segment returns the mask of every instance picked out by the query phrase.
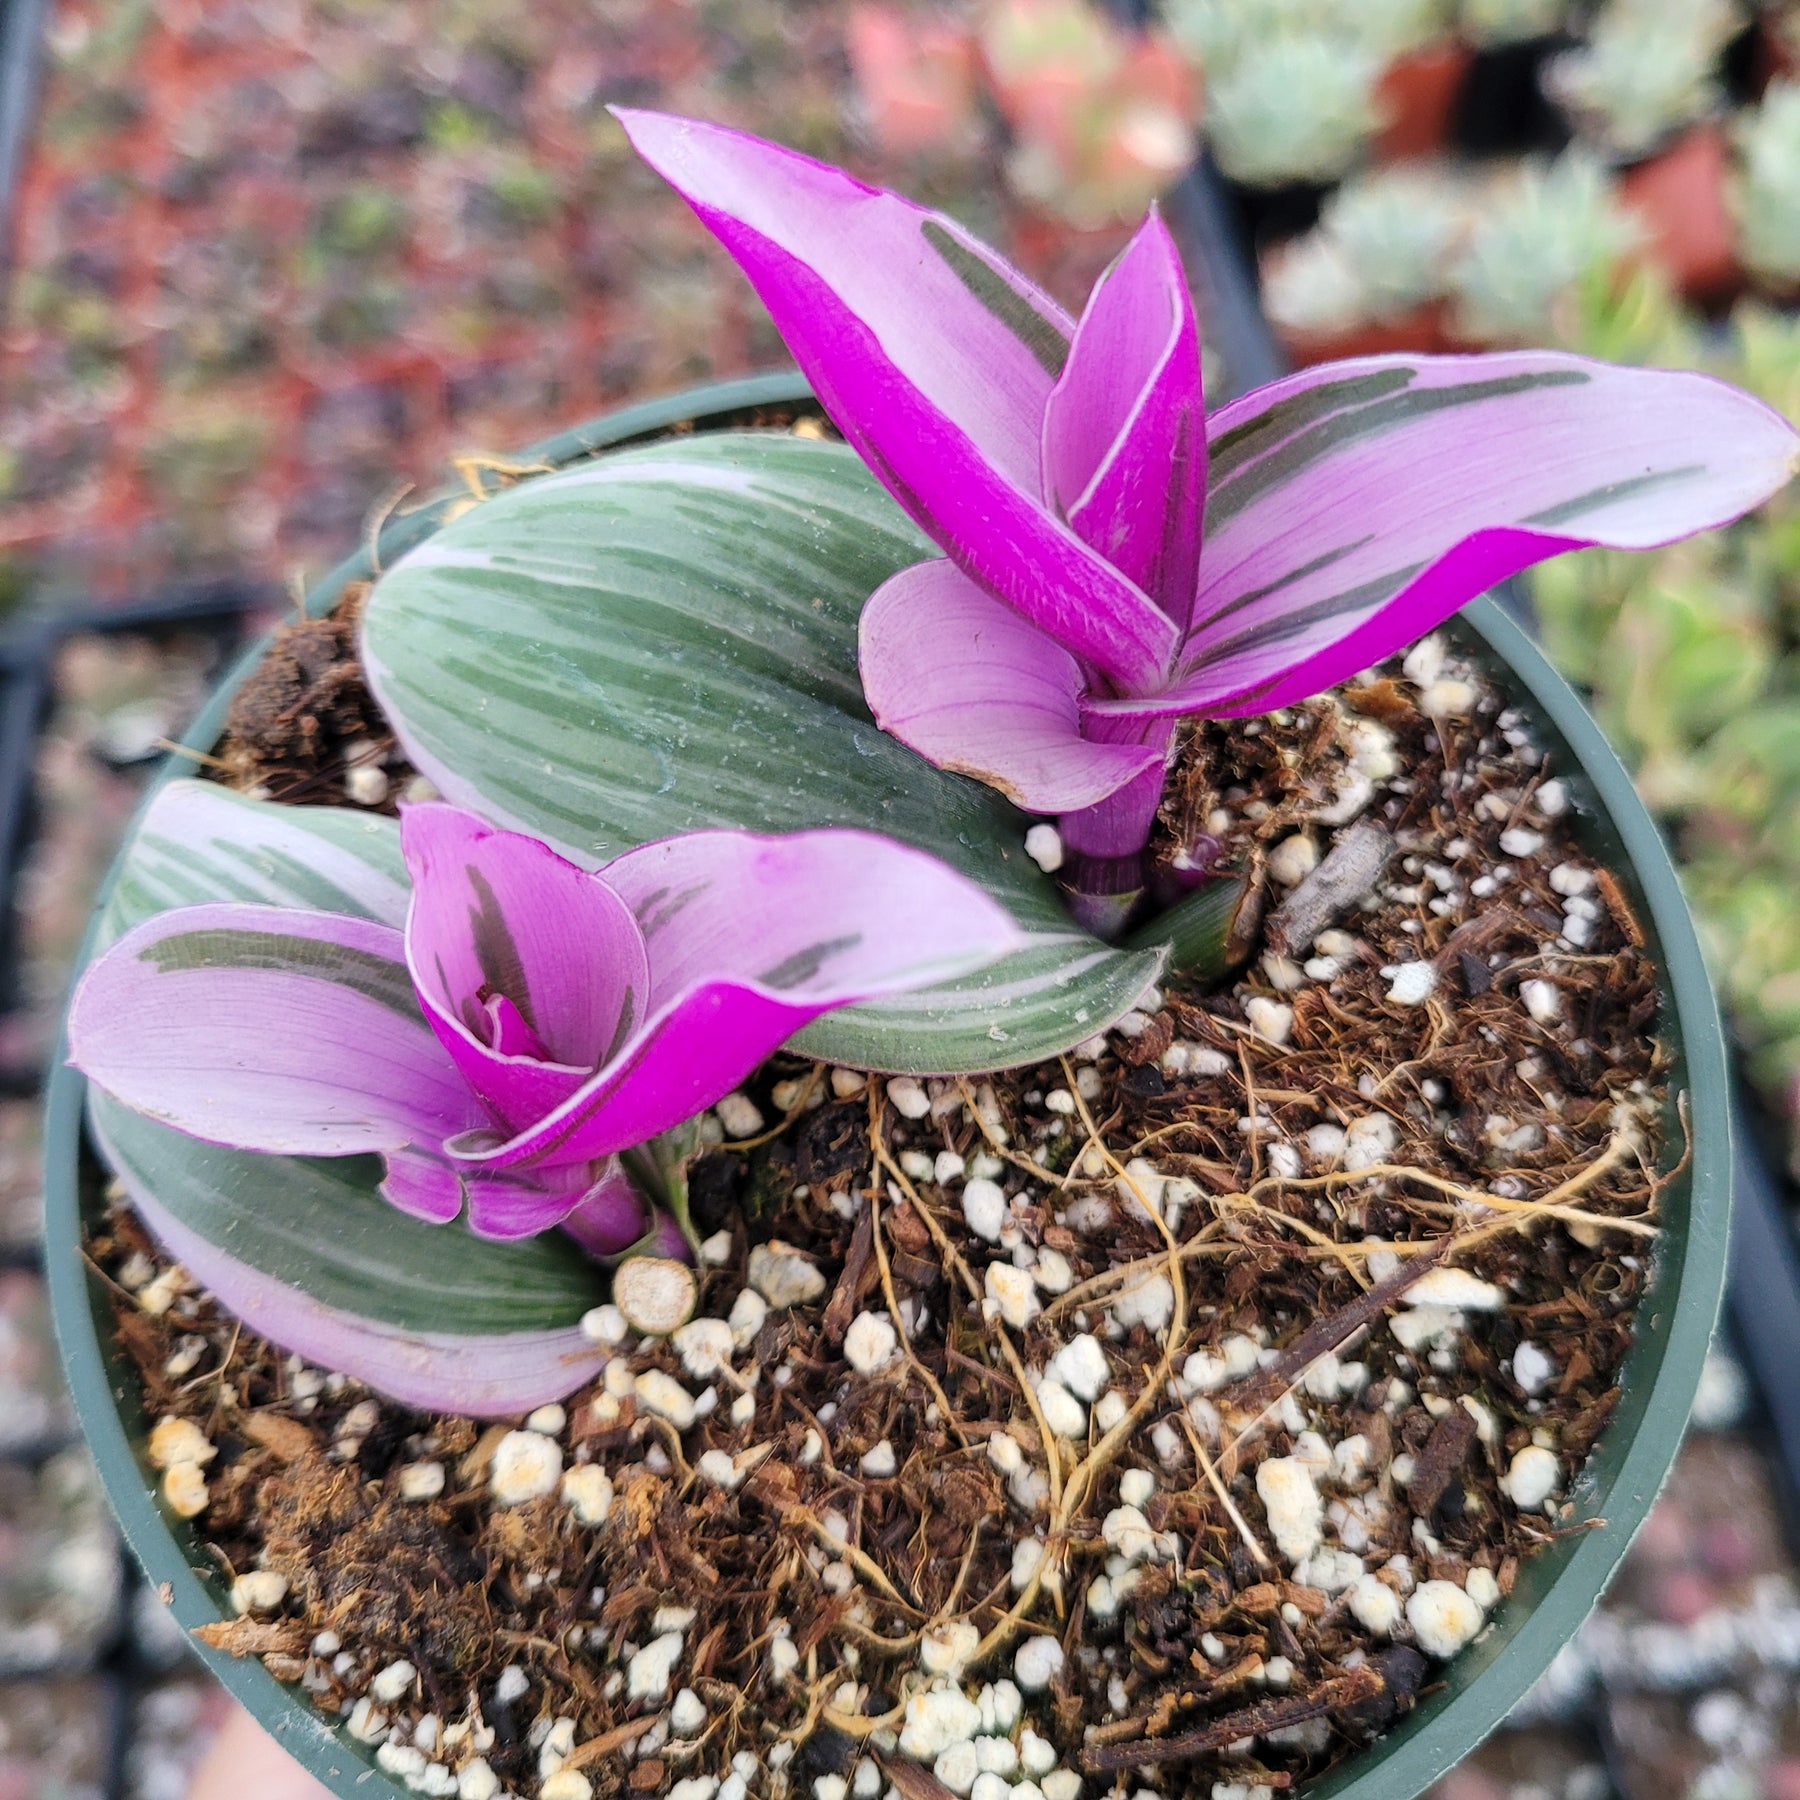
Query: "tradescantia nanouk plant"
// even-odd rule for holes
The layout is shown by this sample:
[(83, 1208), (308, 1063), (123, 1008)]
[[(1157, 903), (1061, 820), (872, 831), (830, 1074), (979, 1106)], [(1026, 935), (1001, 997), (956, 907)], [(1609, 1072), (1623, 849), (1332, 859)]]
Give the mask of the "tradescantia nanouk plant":
[(455, 806), (426, 803), (403, 812), (400, 841), (414, 887), (405, 930), (348, 915), (223, 903), (165, 911), (126, 934), (87, 972), (70, 1011), (70, 1056), (101, 1088), (139, 1113), (215, 1143), (285, 1155), (382, 1155), (381, 1196), (407, 1214), (440, 1225), (465, 1213), (472, 1232), (504, 1241), (562, 1226), (598, 1254), (617, 1254), (652, 1232), (643, 1197), (619, 1158), (709, 1108), (808, 1020), (836, 1006), (972, 968), (1013, 947), (1019, 934), (999, 904), (934, 860), (868, 833), (817, 832), (776, 839), (713, 831), (646, 845), (590, 875), (523, 835), (495, 830)]
[(1378, 357), (1316, 367), (1205, 415), (1197, 323), (1176, 247), (1154, 212), (1101, 280), (1078, 321), (947, 221), (796, 154), (727, 130), (662, 115), (622, 112), (628, 134), (743, 266), (830, 413), (895, 499), (946, 554), (899, 573), (874, 595), (861, 621), (861, 674), (877, 719), (931, 761), (990, 781), (1030, 812), (1059, 815), (1081, 917), (1102, 927), (1121, 923), (1135, 897), (1178, 718), (1262, 714), (1326, 689), (1422, 635), (1478, 593), (1543, 557), (1588, 544), (1647, 548), (1735, 518), (1786, 481), (1794, 465), (1796, 434), (1771, 408), (1707, 376), (1619, 368), (1543, 351), (1450, 358)]
[[(682, 1174), (701, 1114), (779, 1046), (873, 1071), (966, 1075), (1048, 1059), (1112, 1025), (1179, 959), (1221, 971), (1241, 883), (1206, 840), (1151, 847), (1181, 719), (1265, 713), (1347, 679), (1526, 563), (1580, 544), (1648, 547), (1736, 517), (1788, 478), (1798, 440), (1776, 413), (1720, 382), (1532, 352), (1465, 358), (1375, 358), (1314, 369), (1206, 413), (1195, 317), (1174, 245), (1153, 214), (1074, 320), (955, 222), (770, 144), (695, 122), (628, 111), (625, 128), (750, 275), (847, 445), (766, 432), (707, 432), (589, 458), (491, 497), (415, 545), (376, 580), (362, 615), (363, 670), (407, 757), (445, 797), (393, 819), (255, 800), (197, 780), (169, 783), (139, 823), (70, 1018), (72, 1058), (91, 1075), (95, 1136), (151, 1228), (240, 1316), (281, 1343), (422, 1406), (500, 1414), (574, 1390), (595, 1367), (577, 1322), (608, 1290), (595, 1256), (684, 1251)], [(1058, 822), (1060, 886), (1024, 850), (1034, 813)]]

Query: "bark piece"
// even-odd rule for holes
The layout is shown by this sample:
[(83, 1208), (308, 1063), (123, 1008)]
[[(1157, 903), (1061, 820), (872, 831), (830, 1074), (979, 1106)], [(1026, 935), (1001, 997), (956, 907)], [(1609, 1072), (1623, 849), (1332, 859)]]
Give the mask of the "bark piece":
[(1261, 1701), (1224, 1715), (1188, 1733), (1162, 1739), (1146, 1739), (1085, 1749), (1076, 1760), (1086, 1773), (1101, 1774), (1144, 1765), (1159, 1765), (1190, 1760), (1219, 1751), (1241, 1738), (1256, 1736), (1314, 1719), (1343, 1708), (1365, 1703), (1384, 1691), (1384, 1678), (1374, 1667), (1365, 1664), (1318, 1683), (1308, 1694)]
[(1475, 1421), (1462, 1406), (1455, 1406), (1437, 1420), (1415, 1462), (1415, 1467), (1406, 1489), (1409, 1504), (1417, 1515), (1429, 1522), (1452, 1481), (1460, 1470), (1478, 1435)]
[(1383, 826), (1364, 821), (1344, 830), (1322, 861), (1307, 875), (1270, 917), (1265, 936), (1270, 948), (1283, 956), (1298, 956), (1310, 947), (1317, 936), (1374, 887), (1395, 852), (1394, 838)]

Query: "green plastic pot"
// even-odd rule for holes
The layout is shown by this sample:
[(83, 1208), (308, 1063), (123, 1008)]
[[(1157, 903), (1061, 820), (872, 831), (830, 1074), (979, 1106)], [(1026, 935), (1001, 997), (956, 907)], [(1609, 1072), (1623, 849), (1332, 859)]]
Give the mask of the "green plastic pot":
[[(1468, 607), (1455, 628), (1463, 644), (1524, 707), (1574, 794), (1581, 843), (1617, 873), (1664, 975), (1657, 1032), (1675, 1053), (1671, 1084), (1688, 1095), (1692, 1159), (1663, 1195), (1665, 1229), (1622, 1378), (1622, 1398), (1572, 1498), (1583, 1524), (1522, 1568), (1516, 1589), (1484, 1636), (1447, 1668), (1440, 1688), (1391, 1733), (1308, 1790), (1318, 1800), (1411, 1800), (1498, 1726), (1589, 1614), (1667, 1475), (1680, 1443), (1720, 1307), (1726, 1268), (1732, 1153), (1725, 1041), (1694, 931), (1664, 844), (1621, 765), (1578, 699), (1515, 624), (1490, 598)], [(56, 1326), (79, 1417), (129, 1544), (184, 1629), (230, 1616), (223, 1585), (195, 1530), (163, 1512), (142, 1450), (148, 1429), (135, 1376), (113, 1346), (107, 1293), (82, 1256), (82, 1229), (99, 1209), (105, 1174), (83, 1139), (84, 1082), (59, 1056), (49, 1082), (45, 1134), (46, 1251)], [(369, 1749), (348, 1739), (255, 1661), (199, 1650), (220, 1681), (310, 1770), (345, 1800), (401, 1800), (402, 1792), (373, 1764)], [(803, 380), (786, 372), (695, 390), (613, 414), (533, 448), (526, 458), (558, 466), (687, 420), (702, 429), (740, 422), (756, 408), (810, 398)], [(435, 530), (450, 495), (384, 529), (374, 563), (366, 550), (324, 579), (308, 598), (314, 615)], [(257, 645), (222, 683), (183, 742), (206, 751), (217, 742), (232, 693), (263, 652)], [(156, 777), (159, 784), (192, 765), (172, 755)]]

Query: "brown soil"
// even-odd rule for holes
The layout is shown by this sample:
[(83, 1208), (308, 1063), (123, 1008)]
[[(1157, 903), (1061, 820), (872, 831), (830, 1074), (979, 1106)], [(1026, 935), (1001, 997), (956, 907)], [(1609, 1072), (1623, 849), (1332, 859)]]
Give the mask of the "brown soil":
[[(1119, 1780), (1201, 1797), (1222, 1779), (1281, 1789), (1355, 1750), (1436, 1677), (1404, 1612), (1390, 1638), (1363, 1624), (1326, 1560), (1283, 1555), (1256, 1473), (1277, 1457), (1317, 1469), (1324, 1540), (1401, 1598), (1439, 1581), (1503, 1606), (1520, 1560), (1553, 1540), (1567, 1507), (1518, 1508), (1501, 1485), (1517, 1451), (1548, 1445), (1565, 1495), (1609, 1413), (1654, 1240), (1664, 1056), (1652, 1039), (1657, 975), (1617, 883), (1576, 848), (1562, 796), (1517, 718), (1481, 683), (1464, 718), (1428, 718), (1397, 674), (1248, 726), (1194, 728), (1163, 821), (1170, 845), (1209, 831), (1246, 865), (1299, 872), (1281, 842), (1307, 827), (1327, 851), (1378, 827), (1395, 856), (1373, 895), (1342, 894), (1322, 944), (1295, 941), (1308, 900), (1259, 873), (1292, 961), (1266, 954), (1235, 987), (1202, 993), (1173, 980), (1152, 1009), (1055, 1064), (913, 1091), (777, 1056), (746, 1089), (772, 1128), (697, 1165), (694, 1209), (709, 1242), (698, 1315), (725, 1319), (749, 1284), (751, 1251), (779, 1239), (824, 1278), (808, 1302), (767, 1310), (722, 1368), (688, 1367), (669, 1340), (624, 1340), (605, 1376), (535, 1427), (611, 1478), (611, 1512), (590, 1527), (558, 1491), (505, 1508), (490, 1485), (505, 1426), (409, 1414), (250, 1337), (199, 1294), (154, 1317), (129, 1298), (160, 1264), (131, 1216), (117, 1212), (92, 1252), (121, 1284), (119, 1322), (153, 1412), (193, 1419), (218, 1445), (201, 1532), (227, 1577), (267, 1567), (290, 1583), (276, 1614), (209, 1630), (347, 1715), (378, 1672), (402, 1659), (417, 1672), (380, 1710), (397, 1770), (409, 1738), (448, 1773), (479, 1753), (521, 1794), (560, 1766), (604, 1794), (661, 1795), (682, 1780), (743, 1775), (754, 1795), (842, 1800), (842, 1792), (943, 1800), (944, 1785), (897, 1742), (924, 1658), (950, 1647), (991, 1715), (1028, 1639), (1054, 1638), (1065, 1654), (1049, 1685), (1023, 1694), (1023, 1718), (1092, 1795)], [(1080, 1333), (1104, 1354), (1106, 1391), (1070, 1438), (1053, 1432), (1039, 1374)], [(1492, 1309), (1435, 1314), (1407, 1303), (1413, 1283), (1453, 1267), (1497, 1285)], [(623, 1678), (644, 1646), (673, 1633), (680, 1645), (666, 1691), (635, 1699)], [(862, 1373), (844, 1347), (865, 1312), (895, 1327), (892, 1361)], [(646, 1404), (653, 1372), (678, 1382), (701, 1416), (683, 1428)], [(287, 672), (256, 754), (295, 757)], [(1009, 1190), (999, 1241), (976, 1230), (975, 1180)], [(339, 657), (305, 679), (364, 728)], [(1021, 1326), (996, 1315), (1013, 1270), (1035, 1272)], [(1356, 826), (1318, 816), (1358, 783), (1371, 790)], [(401, 1498), (419, 1463), (443, 1466), (441, 1496)], [(668, 1698), (690, 1688), (705, 1719), (677, 1729)]]

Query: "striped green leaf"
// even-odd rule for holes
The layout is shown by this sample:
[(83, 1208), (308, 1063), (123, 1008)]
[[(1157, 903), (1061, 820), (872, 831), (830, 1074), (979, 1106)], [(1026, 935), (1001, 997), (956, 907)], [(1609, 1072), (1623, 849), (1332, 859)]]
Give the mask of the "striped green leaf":
[(408, 1332), (481, 1336), (569, 1328), (606, 1296), (602, 1272), (560, 1232), (502, 1244), (476, 1238), (457, 1225), (435, 1227), (405, 1216), (375, 1193), (382, 1167), (374, 1156), (316, 1159), (272, 1156), (204, 1144), (132, 1112), (95, 1089), (89, 1102), (104, 1141), (128, 1184), (146, 1192), (183, 1226), (238, 1261), (340, 1311)]
[(656, 838), (712, 826), (781, 831), (833, 825), (874, 829), (932, 852), (986, 886), (1036, 939), (1028, 949), (955, 984), (898, 1000), (844, 1009), (808, 1029), (799, 1045), (815, 1054), (874, 1068), (972, 1072), (1048, 1057), (1111, 1023), (1159, 972), (1162, 951), (1113, 949), (1073, 929), (1057, 892), (1022, 851), (1028, 821), (986, 786), (936, 769), (875, 727), (862, 699), (856, 661), (857, 620), (866, 597), (890, 574), (935, 553), (847, 448), (772, 434), (733, 433), (669, 442), (608, 456), (514, 488), (439, 531), (378, 582), (365, 615), (365, 662), (379, 698), (415, 761), (449, 797), (552, 842), (589, 865)]
[(344, 808), (282, 806), (247, 798), (212, 782), (186, 779), (169, 781), (156, 793), (138, 826), (104, 911), (99, 948), (153, 915), (178, 906), (233, 901), (338, 912), (402, 927), (410, 891), (394, 820)]

